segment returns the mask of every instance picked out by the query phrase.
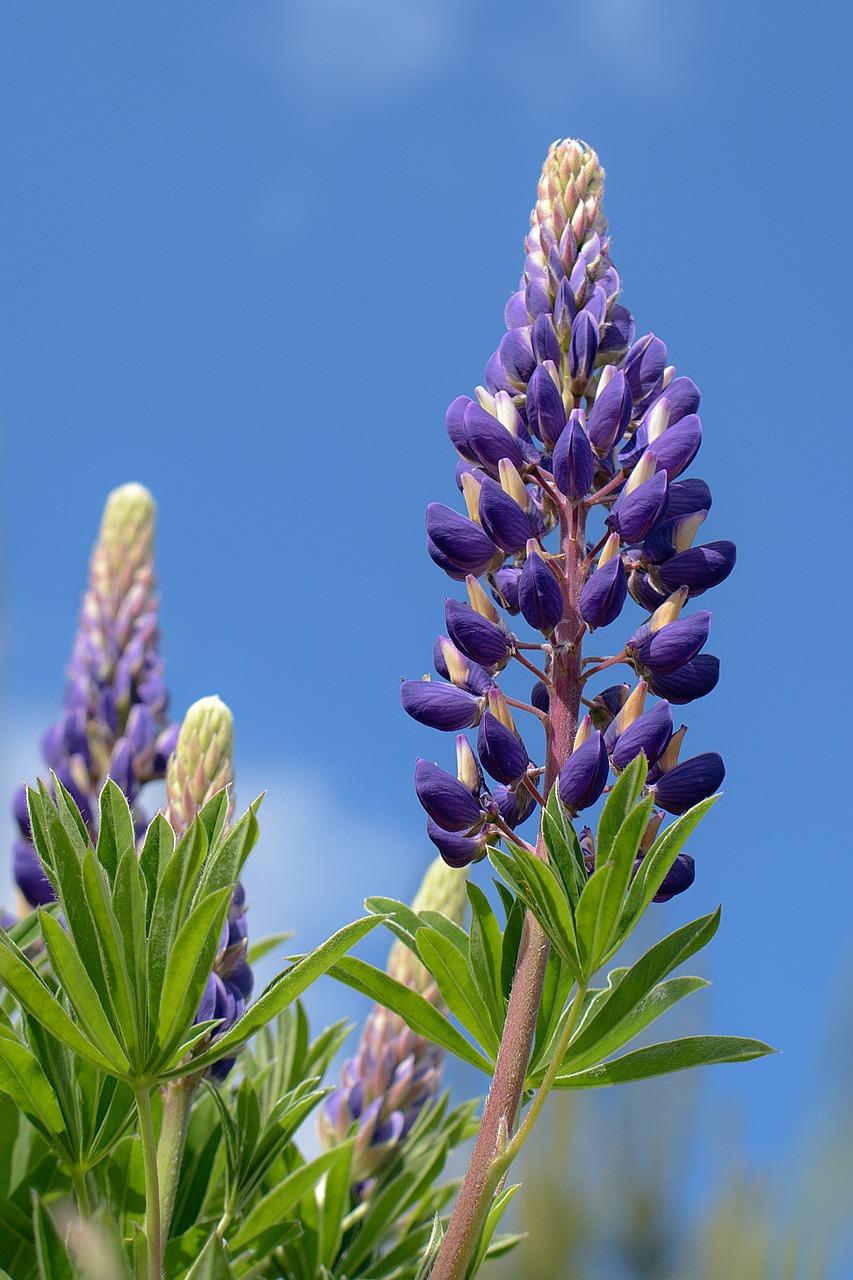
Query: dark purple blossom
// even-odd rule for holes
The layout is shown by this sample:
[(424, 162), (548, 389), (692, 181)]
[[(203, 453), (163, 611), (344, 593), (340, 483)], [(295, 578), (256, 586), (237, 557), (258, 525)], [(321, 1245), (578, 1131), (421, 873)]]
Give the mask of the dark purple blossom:
[(485, 667), (503, 663), (507, 660), (511, 647), (511, 639), (503, 629), (464, 603), (448, 598), (445, 604), (445, 616), (448, 633), (459, 650), (469, 658)]
[(426, 760), (418, 759), (415, 772), (415, 789), (420, 802), (430, 817), (444, 830), (455, 832), (469, 831), (481, 823), (482, 815), (479, 800), (455, 777)]
[(725, 767), (719, 754), (714, 751), (696, 756), (684, 761), (662, 775), (654, 787), (655, 800), (660, 807), (672, 814), (680, 815), (704, 799), (714, 794), (723, 782), (725, 775)]
[(544, 633), (550, 633), (563, 616), (564, 603), (562, 590), (553, 573), (537, 551), (531, 550), (526, 559), (518, 585), (518, 599), (522, 615), (531, 626)]
[(475, 726), (478, 722), (483, 708), (483, 700), (452, 684), (439, 683), (428, 680), (408, 680), (401, 683), (401, 702), (407, 713), (418, 722), (443, 731), (454, 731)]
[(565, 806), (575, 812), (582, 810), (595, 803), (604, 790), (609, 772), (608, 754), (602, 735), (599, 731), (593, 731), (588, 738), (571, 753), (559, 776), (559, 796)]
[(581, 592), (579, 604), (580, 615), (591, 630), (609, 625), (619, 616), (627, 596), (627, 579), (621, 557), (617, 554), (613, 556), (592, 574), (585, 584)]
[(611, 754), (612, 763), (616, 769), (622, 769), (642, 752), (646, 757), (649, 764), (654, 764), (665, 749), (672, 734), (672, 718), (668, 702), (662, 700), (655, 707), (639, 716), (617, 739)]
[(530, 762), (526, 749), (516, 734), (499, 720), (491, 711), (487, 710), (482, 717), (478, 731), (477, 742), (477, 751), (481, 762), (486, 772), (498, 782), (508, 785), (515, 783), (524, 775)]
[(593, 483), (595, 462), (591, 447), (583, 425), (583, 413), (575, 409), (554, 448), (553, 459), (553, 469), (554, 479), (560, 492), (570, 499), (577, 500), (589, 493)]

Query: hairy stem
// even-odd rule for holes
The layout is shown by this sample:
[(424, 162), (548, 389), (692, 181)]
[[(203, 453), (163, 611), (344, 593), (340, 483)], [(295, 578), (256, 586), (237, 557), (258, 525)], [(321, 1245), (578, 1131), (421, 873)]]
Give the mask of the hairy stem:
[[(506, 1152), (516, 1124), (540, 1005), (549, 944), (537, 921), (527, 913), (495, 1072), (473, 1153), (448, 1228), (431, 1273), (431, 1280), (465, 1280), (497, 1189), (508, 1167)], [(557, 628), (552, 662), (549, 715), (546, 727), (546, 757), (542, 791), (546, 798), (570, 752), (577, 728), (583, 680), (581, 650), (572, 643), (581, 628), (578, 603), (583, 581), (583, 559), (585, 555), (585, 507), (561, 505), (561, 547), (564, 557), (564, 615)], [(548, 855), (540, 832), (535, 855), (544, 859)]]
[(157, 1151), (154, 1131), (149, 1086), (144, 1086), (135, 1090), (136, 1105), (138, 1114), (145, 1184), (146, 1205), (145, 1228), (147, 1248), (148, 1280), (162, 1280), (162, 1266), (163, 1244), (161, 1231), (160, 1196), (157, 1162)]
[(199, 1077), (199, 1073), (171, 1082), (163, 1091), (163, 1119), (157, 1158), (161, 1223), (160, 1228), (164, 1243), (168, 1238), (174, 1208), (190, 1113)]

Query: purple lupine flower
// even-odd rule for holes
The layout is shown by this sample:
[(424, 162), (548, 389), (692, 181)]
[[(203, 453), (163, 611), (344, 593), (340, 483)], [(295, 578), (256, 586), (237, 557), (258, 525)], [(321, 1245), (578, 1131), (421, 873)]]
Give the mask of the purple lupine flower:
[(452, 684), (439, 683), (426, 679), (403, 681), (401, 685), (401, 702), (408, 714), (418, 722), (443, 731), (453, 731), (476, 726), (483, 711), (485, 701)]
[[(351, 1176), (357, 1199), (363, 1200), (372, 1191), (376, 1178), (410, 1132), (416, 1118), (436, 1099), (441, 1081), (443, 1051), (410, 1030), (399, 1016), (376, 1004), (366, 1020), (357, 1054), (342, 1067), (341, 1084), (321, 1103), (316, 1127), (321, 1144), (326, 1150), (343, 1142), (356, 1130)], [(436, 911), (458, 924), (464, 923), (467, 908), (466, 877), (449, 868), (441, 857), (431, 865), (411, 906), (415, 912)], [(401, 942), (395, 942), (389, 953), (387, 971), (394, 978), (441, 1008), (442, 1004), (431, 975)]]
[(445, 679), (471, 693), (481, 694), (491, 685), (492, 679), (487, 670), (461, 653), (448, 637), (440, 635), (435, 642), (433, 649), (433, 661), (436, 672)]
[(537, 630), (547, 634), (551, 632), (563, 616), (564, 604), (562, 590), (553, 573), (535, 548), (529, 550), (518, 585), (518, 599), (521, 612), (528, 624)]
[(595, 803), (602, 793), (607, 782), (609, 771), (608, 753), (601, 732), (594, 731), (571, 754), (560, 772), (558, 784), (560, 801), (568, 808), (576, 812), (584, 809)]
[[(109, 494), (90, 564), (89, 585), (83, 599), (78, 631), (69, 668), (63, 716), (43, 735), (43, 759), (73, 796), (94, 840), (98, 795), (107, 776), (111, 776), (132, 803), (142, 785), (165, 774), (164, 748), (174, 737), (166, 718), (167, 699), (162, 677), (153, 558), (156, 505), (147, 488), (128, 483)], [(18, 792), (13, 805), (21, 835), (14, 852), (14, 874), (22, 896), (30, 908), (55, 898), (42, 872), (37, 854), (29, 841), (29, 820)]]
[(438, 826), (447, 831), (460, 832), (469, 831), (482, 824), (483, 815), (479, 799), (462, 783), (455, 777), (428, 761), (419, 758), (415, 772), (415, 788), (419, 800), (428, 814)]
[[(460, 459), (456, 475), (469, 515), (445, 512), (441, 528), (428, 526), (430, 555), (454, 578), (465, 578), (471, 606), (448, 600), (445, 617), (452, 645), (483, 674), (476, 685), (449, 662), (435, 668), (463, 693), (424, 692), (413, 683), (404, 685), (430, 704), (429, 722), (473, 728), (481, 706), (476, 742), (482, 766), (497, 782), (491, 796), (470, 770), (451, 780), (464, 796), (464, 817), (432, 813), (429, 833), (448, 860), (464, 865), (478, 858), (558, 782), (563, 801), (572, 812), (596, 802), (606, 786), (610, 764), (617, 772), (640, 752), (650, 761), (646, 791), (653, 791), (663, 813), (679, 812), (720, 784), (724, 769), (715, 752), (677, 763), (684, 727), (673, 733), (670, 705), (687, 703), (710, 692), (719, 678), (719, 661), (702, 650), (709, 632), (710, 612), (679, 617), (685, 601), (721, 583), (735, 565), (735, 545), (722, 540), (692, 545), (713, 504), (706, 482), (684, 475), (701, 445), (700, 394), (694, 382), (667, 365), (667, 345), (651, 332), (637, 338), (634, 320), (622, 303), (601, 204), (604, 174), (593, 152), (580, 143), (566, 140), (553, 146), (544, 166), (528, 235), (522, 280), (505, 309), (506, 332), (473, 399), (460, 396), (448, 409), (447, 427)], [(583, 658), (584, 633), (612, 625), (629, 605), (628, 596), (646, 614), (627, 625), (628, 638), (618, 652)], [(545, 765), (533, 765), (509, 712), (509, 704), (547, 718)], [(498, 682), (502, 670), (514, 660), (541, 673), (527, 703), (503, 699)], [(633, 668), (638, 680), (597, 690), (592, 678), (620, 661)], [(506, 613), (530, 625), (532, 639), (509, 628)]]

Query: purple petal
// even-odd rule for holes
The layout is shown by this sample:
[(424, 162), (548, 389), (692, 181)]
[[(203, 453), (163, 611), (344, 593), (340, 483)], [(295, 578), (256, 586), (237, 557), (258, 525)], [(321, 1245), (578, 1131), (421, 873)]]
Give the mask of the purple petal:
[(540, 556), (534, 550), (527, 558), (519, 580), (518, 597), (521, 611), (526, 621), (534, 628), (544, 633), (550, 633), (562, 618), (564, 609), (563, 593), (554, 575)]
[(595, 731), (570, 755), (559, 775), (559, 798), (566, 807), (576, 812), (593, 805), (602, 793), (607, 782), (609, 767), (608, 755), (601, 732)]
[(733, 542), (724, 540), (691, 548), (673, 556), (657, 568), (656, 577), (665, 591), (671, 592), (683, 585), (688, 587), (691, 596), (698, 595), (724, 581), (732, 571), (736, 560), (736, 547)]
[(428, 537), (437, 548), (453, 564), (477, 575), (483, 572), (499, 554), (499, 549), (478, 525), (454, 510), (440, 503), (432, 503), (427, 507), (425, 522)]
[(655, 707), (641, 715), (619, 736), (612, 752), (612, 761), (615, 768), (622, 769), (642, 752), (650, 765), (654, 764), (666, 748), (672, 733), (672, 718), (668, 702), (662, 700)]
[(415, 787), (419, 801), (432, 819), (446, 831), (460, 832), (469, 830), (481, 821), (481, 809), (478, 801), (467, 788), (452, 775), (426, 760), (420, 759), (416, 762)]
[(591, 630), (608, 625), (619, 616), (627, 596), (627, 580), (621, 556), (615, 555), (592, 574), (582, 589), (579, 602), (579, 613)]
[(487, 476), (482, 482), (479, 499), (479, 514), (483, 529), (493, 542), (507, 553), (519, 552), (525, 546), (532, 533), (530, 522), (526, 514), (515, 500), (507, 494), (495, 480)]
[(700, 653), (696, 657), (669, 673), (652, 675), (649, 680), (649, 686), (652, 692), (658, 696), (666, 698), (672, 704), (683, 705), (706, 695), (716, 687), (719, 679), (720, 664), (718, 658), (713, 655)]
[(647, 670), (653, 675), (666, 674), (687, 663), (697, 655), (706, 641), (710, 628), (711, 614), (707, 611), (700, 611), (688, 617), (677, 619), (642, 639), (636, 648), (637, 665)]
[(477, 725), (481, 710), (481, 700), (464, 690), (453, 685), (424, 680), (406, 680), (401, 683), (401, 700), (404, 710), (418, 722), (443, 731), (456, 731)]
[(567, 424), (556, 443), (553, 454), (553, 471), (556, 484), (561, 493), (573, 500), (578, 500), (589, 492), (593, 484), (595, 464), (593, 453), (578, 411), (573, 411)]
[(607, 527), (617, 532), (626, 543), (633, 544), (648, 536), (654, 527), (663, 520), (667, 511), (667, 475), (665, 470), (660, 470), (628, 493), (623, 491), (606, 520)]
[(446, 602), (445, 613), (448, 635), (463, 654), (487, 668), (506, 661), (510, 651), (511, 641), (503, 630), (464, 603), (448, 598)]
[(529, 763), (529, 757), (523, 744), (518, 737), (491, 713), (488, 709), (484, 714), (478, 730), (477, 749), (483, 768), (498, 782), (508, 785), (515, 783), (523, 776)]
[(662, 775), (654, 787), (655, 803), (671, 814), (680, 815), (717, 791), (725, 776), (725, 767), (719, 753), (709, 752), (688, 759)]
[(597, 395), (588, 419), (588, 436), (593, 447), (603, 452), (608, 452), (625, 433), (631, 418), (632, 406), (631, 392), (624, 374), (621, 370), (617, 370), (605, 388)]

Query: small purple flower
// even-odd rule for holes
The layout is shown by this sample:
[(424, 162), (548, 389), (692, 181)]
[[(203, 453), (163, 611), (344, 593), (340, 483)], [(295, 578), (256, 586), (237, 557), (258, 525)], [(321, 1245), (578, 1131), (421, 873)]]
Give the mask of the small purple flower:
[(433, 647), (433, 659), (436, 672), (445, 679), (470, 693), (481, 695), (493, 683), (492, 678), (484, 668), (461, 653), (446, 636), (439, 636)]
[(444, 861), (451, 867), (462, 868), (482, 859), (486, 853), (487, 839), (485, 831), (472, 836), (446, 830), (436, 823), (432, 818), (427, 818), (427, 836), (439, 851)]
[(553, 449), (567, 422), (567, 415), (561, 394), (546, 365), (539, 365), (534, 371), (527, 389), (526, 403), (528, 422), (531, 429), (546, 446), (549, 450)]
[(666, 431), (649, 445), (646, 452), (654, 456), (658, 470), (665, 471), (669, 480), (673, 481), (688, 467), (695, 457), (701, 444), (702, 433), (700, 420), (696, 414), (687, 416), (674, 426), (670, 426)]
[(608, 755), (601, 732), (595, 730), (584, 742), (573, 751), (560, 772), (558, 785), (560, 799), (567, 808), (575, 812), (582, 810), (595, 803), (606, 786), (609, 770)]
[(653, 676), (670, 673), (696, 657), (706, 641), (709, 634), (711, 615), (709, 611), (700, 611), (688, 617), (675, 620), (641, 639), (634, 652), (637, 667)]
[(445, 606), (446, 625), (449, 635), (459, 650), (468, 657), (485, 667), (505, 663), (511, 650), (511, 640), (506, 632), (466, 604), (448, 597)]
[(537, 680), (532, 687), (531, 696), (531, 704), (547, 715), (550, 705), (550, 695), (547, 687), (542, 680)]
[(583, 425), (583, 415), (581, 410), (573, 410), (568, 422), (557, 442), (553, 454), (553, 474), (558, 489), (567, 497), (575, 501), (585, 496), (593, 485), (595, 462), (591, 447)]
[(483, 529), (490, 539), (508, 554), (522, 550), (533, 534), (529, 518), (516, 501), (506, 493), (498, 483), (490, 477), (485, 477), (480, 488), (479, 503), (479, 514)]
[(614, 621), (620, 614), (627, 596), (627, 579), (621, 557), (617, 554), (613, 556), (594, 572), (585, 584), (580, 594), (579, 611), (582, 618), (592, 630), (608, 625)]
[(689, 758), (662, 775), (654, 785), (655, 803), (671, 814), (681, 815), (702, 800), (714, 794), (723, 782), (725, 775), (725, 767), (720, 755), (714, 751)]
[(510, 827), (514, 829), (528, 818), (536, 806), (536, 802), (528, 789), (523, 785), (509, 787), (498, 783), (492, 790), (492, 797), (504, 822)]
[(624, 372), (618, 369), (603, 390), (599, 391), (589, 415), (588, 424), (588, 436), (593, 448), (603, 453), (609, 452), (616, 442), (624, 435), (631, 417), (632, 407), (632, 397)]
[(468, 443), (464, 422), (465, 411), (473, 402), (468, 396), (460, 395), (452, 402), (447, 411), (445, 421), (448, 435), (460, 456), (470, 463), (476, 463), (478, 459)]
[(479, 721), (483, 706), (483, 700), (452, 684), (439, 683), (428, 680), (408, 680), (401, 683), (401, 702), (407, 713), (418, 722), (443, 731), (455, 731), (475, 726)]
[(521, 612), (527, 622), (536, 629), (546, 634), (550, 633), (563, 616), (564, 603), (562, 590), (556, 578), (538, 552), (531, 550), (526, 559), (518, 585), (518, 596)]
[(550, 314), (543, 313), (538, 315), (534, 321), (532, 328), (532, 344), (536, 361), (540, 364), (549, 360), (556, 365), (560, 363), (561, 355), (559, 343)]
[(441, 553), (449, 559), (457, 568), (478, 574), (483, 572), (500, 553), (499, 549), (479, 526), (461, 514), (441, 503), (431, 503), (427, 508), (425, 522), (428, 537)]
[(581, 393), (593, 369), (598, 350), (599, 339), (598, 324), (586, 308), (578, 314), (572, 325), (569, 353), (569, 368), (572, 382), (580, 384)]
[(674, 555), (656, 568), (655, 576), (666, 592), (672, 592), (682, 585), (687, 586), (691, 596), (696, 596), (724, 581), (730, 574), (736, 562), (736, 546), (732, 541), (722, 540), (684, 550)]
[(715, 688), (719, 680), (720, 662), (716, 656), (700, 653), (696, 657), (669, 673), (649, 675), (649, 687), (653, 693), (668, 700), (671, 704), (682, 705), (705, 696)]
[(701, 511), (709, 512), (713, 501), (710, 489), (706, 482), (698, 478), (690, 478), (685, 480), (681, 480), (669, 485), (669, 499), (667, 511), (668, 519), (675, 519), (681, 516)]
[(664, 519), (667, 512), (667, 476), (665, 470), (660, 470), (628, 492), (623, 490), (606, 521), (607, 527), (619, 534), (626, 543), (633, 544), (642, 540)]
[(499, 462), (505, 458), (518, 467), (524, 466), (524, 456), (516, 440), (503, 425), (477, 404), (472, 403), (466, 410), (464, 417), (464, 426), (469, 446), (483, 467), (493, 476), (497, 476)]
[[(691, 855), (681, 852), (677, 856), (672, 866), (662, 882), (658, 893), (654, 895), (653, 902), (662, 903), (687, 890), (695, 880), (695, 861)], [(634, 863), (634, 875), (638, 871), (644, 859), (640, 857)]]
[(666, 364), (667, 349), (664, 343), (652, 334), (647, 334), (636, 341), (624, 359), (621, 366), (627, 379), (635, 406), (655, 393), (661, 382)]
[(535, 367), (536, 361), (532, 344), (531, 328), (525, 325), (508, 331), (501, 341), (499, 348), (501, 362), (511, 380), (521, 386), (526, 385)]
[(508, 566), (498, 570), (494, 575), (492, 595), (498, 605), (505, 608), (512, 615), (517, 615), (520, 611), (518, 592), (521, 570), (513, 566)]
[(457, 832), (468, 831), (482, 823), (482, 812), (478, 799), (455, 777), (426, 760), (418, 759), (415, 772), (415, 789), (420, 802), (430, 817), (446, 831)]
[(650, 765), (654, 764), (665, 749), (672, 734), (672, 718), (668, 702), (662, 700), (655, 707), (639, 716), (617, 739), (611, 757), (614, 768), (621, 770), (642, 752)]
[(477, 749), (480, 760), (487, 773), (498, 782), (507, 785), (515, 783), (524, 775), (530, 762), (526, 749), (515, 733), (504, 725), (491, 711), (487, 710), (482, 717), (478, 731), (477, 742)]

